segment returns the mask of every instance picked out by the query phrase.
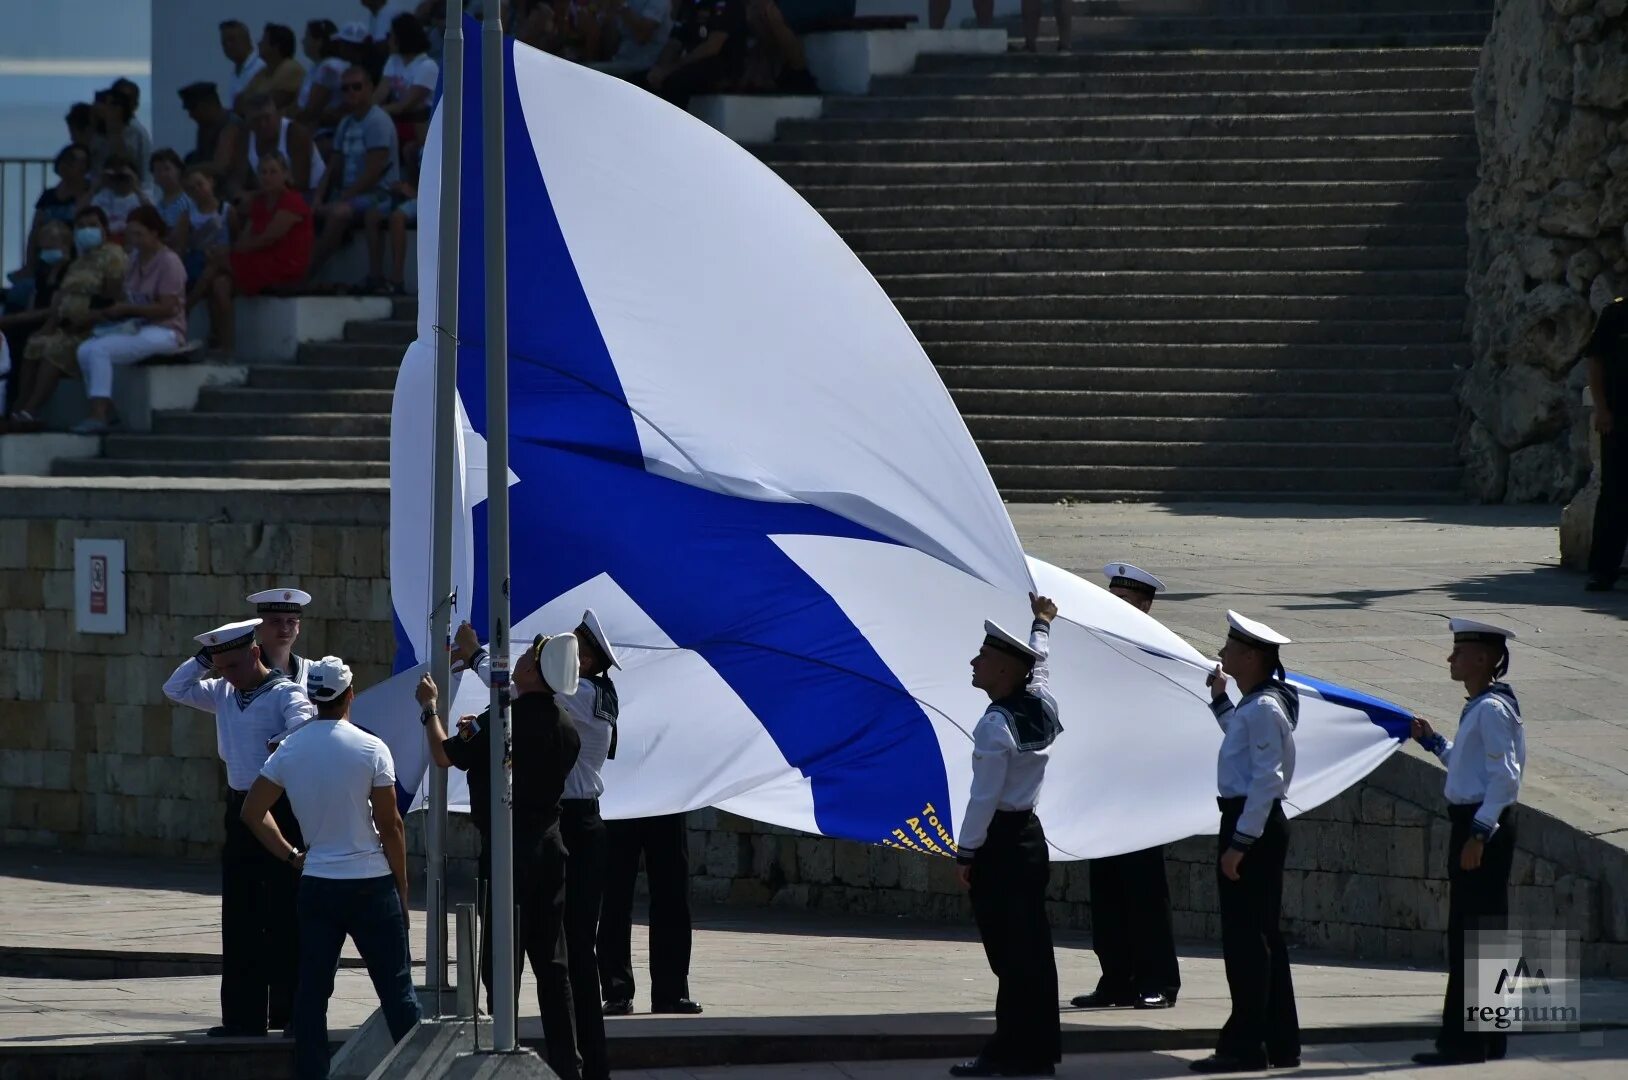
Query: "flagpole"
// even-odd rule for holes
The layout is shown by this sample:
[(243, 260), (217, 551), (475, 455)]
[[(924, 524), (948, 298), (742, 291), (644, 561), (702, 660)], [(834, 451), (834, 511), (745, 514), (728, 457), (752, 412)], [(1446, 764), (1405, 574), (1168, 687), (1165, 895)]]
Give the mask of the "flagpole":
[[(434, 405), (431, 619), (429, 639), (431, 674), (447, 708), (454, 698), (448, 649), (452, 602), (452, 529), (454, 520), (461, 520), (463, 507), (455, 505), (457, 320), (460, 236), (463, 48), (462, 6), (459, 0), (447, 0), (443, 61), (442, 136), (437, 262), (437, 299), (434, 330), (436, 379)], [(447, 769), (431, 763), (426, 822), (426, 980), (432, 1017), (444, 1015), (447, 984), (446, 893)], [(472, 973), (459, 971), (460, 982), (472, 978)]]
[(487, 410), (488, 526), (488, 600), (491, 616), (491, 754), (492, 924), (494, 1051), (511, 1052), (516, 1049), (515, 909), (513, 871), (514, 852), (507, 750), (510, 743), (509, 690), (510, 671), (509, 610), (508, 392), (507, 377), (504, 108), (505, 88), (501, 0), (485, 0), (482, 33), (483, 233), (485, 248), (485, 347)]

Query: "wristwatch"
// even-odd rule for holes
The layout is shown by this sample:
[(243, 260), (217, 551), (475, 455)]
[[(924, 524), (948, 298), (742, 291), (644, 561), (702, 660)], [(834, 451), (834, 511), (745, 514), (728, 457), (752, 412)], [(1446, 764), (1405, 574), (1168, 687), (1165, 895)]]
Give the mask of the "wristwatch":
[(290, 864), (294, 864), (303, 853), (297, 848), (291, 848), (290, 852), (286, 856), (286, 861)]
[(433, 707), (425, 706), (421, 712), (421, 725), (426, 727), (430, 718), (437, 716), (437, 710)]

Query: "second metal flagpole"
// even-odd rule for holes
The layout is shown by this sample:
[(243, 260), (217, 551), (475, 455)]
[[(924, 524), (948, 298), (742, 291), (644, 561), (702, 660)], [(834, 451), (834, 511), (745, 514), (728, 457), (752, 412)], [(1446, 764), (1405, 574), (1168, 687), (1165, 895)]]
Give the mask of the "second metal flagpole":
[[(437, 297), (434, 328), (435, 356), (434, 438), (430, 656), (430, 672), (449, 711), (453, 697), (448, 645), (451, 615), (452, 527), (461, 516), (454, 481), (456, 458), (456, 378), (462, 150), (463, 70), (462, 4), (457, 0), (448, 0), (443, 58), (442, 137), (437, 263)], [(431, 763), (426, 823), (426, 978), (432, 1017), (445, 1016), (447, 983), (446, 892), (447, 770)], [(458, 971), (460, 983), (472, 978), (472, 972)]]
[(510, 742), (509, 542), (506, 290), (504, 106), (505, 72), (500, 0), (485, 0), (482, 34), (483, 227), (485, 250), (485, 349), (487, 405), (488, 530), (488, 600), (491, 616), (491, 756), (492, 925), (494, 1049), (500, 1053), (516, 1050), (516, 999), (514, 853), (508, 749)]

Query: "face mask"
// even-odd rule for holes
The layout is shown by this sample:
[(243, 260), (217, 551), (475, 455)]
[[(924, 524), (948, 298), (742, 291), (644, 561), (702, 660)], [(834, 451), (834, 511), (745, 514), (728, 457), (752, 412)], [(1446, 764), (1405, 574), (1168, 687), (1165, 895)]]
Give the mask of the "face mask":
[(64, 253), (62, 249), (41, 249), (38, 254), (39, 260), (46, 265), (54, 265), (60, 262), (64, 257)]
[(74, 235), (76, 247), (83, 253), (94, 249), (103, 243), (103, 234), (101, 229), (97, 227), (83, 227), (75, 230)]

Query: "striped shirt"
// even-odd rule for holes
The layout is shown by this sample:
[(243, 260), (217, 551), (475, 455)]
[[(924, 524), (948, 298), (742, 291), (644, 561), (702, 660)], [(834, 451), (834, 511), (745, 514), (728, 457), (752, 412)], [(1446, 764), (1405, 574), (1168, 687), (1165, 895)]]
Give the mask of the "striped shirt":
[(248, 791), (271, 753), (270, 744), (279, 740), (317, 715), (304, 690), (276, 671), (257, 687), (246, 693), (237, 691), (222, 677), (209, 677), (211, 670), (194, 657), (183, 662), (164, 685), (164, 693), (171, 701), (216, 715), (218, 753), (226, 766), (228, 786), (235, 791)]

